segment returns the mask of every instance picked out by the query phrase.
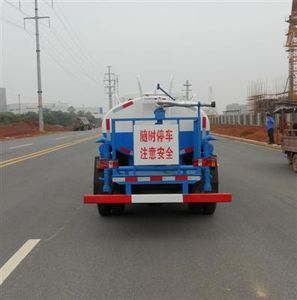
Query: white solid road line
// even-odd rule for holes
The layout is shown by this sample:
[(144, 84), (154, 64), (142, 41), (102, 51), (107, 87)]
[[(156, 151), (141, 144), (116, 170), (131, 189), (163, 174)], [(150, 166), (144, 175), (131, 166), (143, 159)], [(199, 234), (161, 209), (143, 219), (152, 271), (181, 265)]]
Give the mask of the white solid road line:
[(0, 287), (3, 283), (7, 278), (21, 262), (32, 250), (35, 246), (39, 243), (40, 239), (29, 239), (29, 240), (25, 242), (23, 246), (2, 266), (0, 270)]
[(59, 140), (64, 139), (67, 137), (65, 136), (61, 136), (63, 137), (59, 137), (55, 138), (55, 140)]
[(9, 147), (9, 149), (14, 149), (30, 146), (34, 144), (32, 143), (26, 143), (28, 144), (24, 144), (15, 146)]

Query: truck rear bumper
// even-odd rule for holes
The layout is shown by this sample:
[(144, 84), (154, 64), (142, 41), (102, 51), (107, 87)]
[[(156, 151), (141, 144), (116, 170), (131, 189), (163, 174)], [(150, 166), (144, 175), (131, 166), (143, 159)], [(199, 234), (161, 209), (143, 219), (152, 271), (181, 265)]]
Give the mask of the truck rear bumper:
[(123, 195), (121, 194), (111, 194), (89, 195), (84, 195), (84, 203), (89, 204), (121, 204), (144, 203), (217, 203), (232, 202), (232, 194), (228, 193), (205, 193), (203, 194), (148, 194)]

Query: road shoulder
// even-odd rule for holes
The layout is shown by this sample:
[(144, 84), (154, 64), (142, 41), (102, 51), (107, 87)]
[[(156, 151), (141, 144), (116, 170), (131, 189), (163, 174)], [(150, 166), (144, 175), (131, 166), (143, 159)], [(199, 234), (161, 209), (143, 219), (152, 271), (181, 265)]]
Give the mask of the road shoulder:
[(229, 139), (245, 143), (253, 144), (256, 145), (268, 148), (281, 151), (281, 146), (279, 145), (274, 144), (272, 145), (262, 142), (249, 139), (248, 139), (237, 137), (226, 135), (215, 133), (211, 133), (215, 136)]

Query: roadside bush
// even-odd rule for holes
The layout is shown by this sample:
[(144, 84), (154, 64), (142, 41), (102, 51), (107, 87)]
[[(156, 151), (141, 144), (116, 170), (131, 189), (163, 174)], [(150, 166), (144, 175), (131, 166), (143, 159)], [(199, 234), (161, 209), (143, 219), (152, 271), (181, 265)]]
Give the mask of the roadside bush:
[(38, 116), (37, 113), (33, 112), (28, 112), (24, 114), (22, 114), (16, 115), (20, 117), (20, 120), (18, 121), (26, 121), (24, 122), (32, 121), (36, 121), (38, 120)]
[[(78, 116), (80, 117), (84, 116), (88, 118), (92, 122), (96, 123), (94, 118), (91, 113), (85, 113), (80, 110), (77, 114), (73, 111), (65, 112), (60, 111), (56, 111), (44, 110), (43, 116), (45, 124), (56, 125), (60, 125), (66, 127), (72, 127), (75, 121)], [(29, 112), (22, 114), (15, 114), (11, 112), (6, 112), (4, 113), (0, 113), (0, 124), (10, 124), (20, 122), (38, 122), (38, 114), (34, 112)]]
[(9, 124), (17, 121), (16, 115), (12, 114), (14, 113), (8, 112), (3, 112), (1, 113), (0, 114), (0, 124)]

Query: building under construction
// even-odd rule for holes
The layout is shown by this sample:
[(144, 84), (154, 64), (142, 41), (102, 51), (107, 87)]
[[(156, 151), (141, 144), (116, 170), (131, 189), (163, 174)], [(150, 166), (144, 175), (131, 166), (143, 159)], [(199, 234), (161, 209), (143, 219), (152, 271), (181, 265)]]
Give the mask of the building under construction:
[(257, 113), (273, 112), (278, 106), (289, 104), (297, 104), (297, 0), (292, 0), (292, 9), (291, 14), (287, 20), (289, 27), (287, 35), (286, 50), (287, 48), (289, 63), (289, 72), (285, 87), (283, 92), (273, 94), (267, 93), (268, 89), (262, 82), (256, 82), (251, 84), (248, 91), (248, 103), (249, 111)]

